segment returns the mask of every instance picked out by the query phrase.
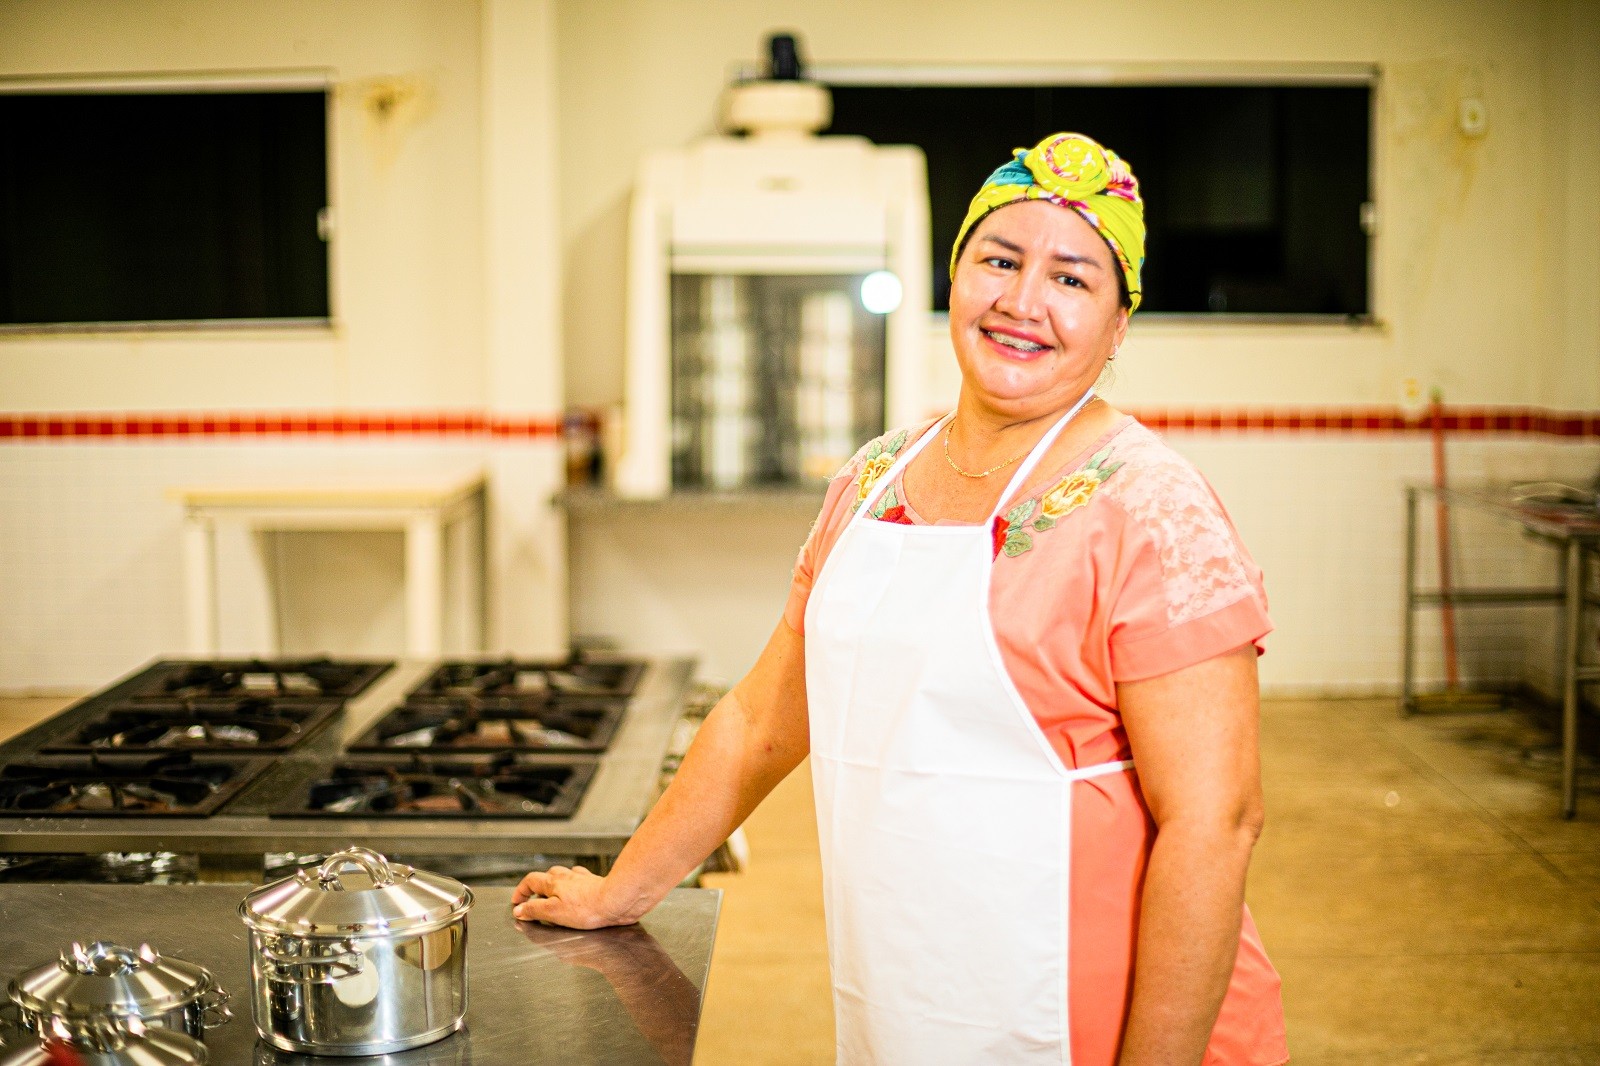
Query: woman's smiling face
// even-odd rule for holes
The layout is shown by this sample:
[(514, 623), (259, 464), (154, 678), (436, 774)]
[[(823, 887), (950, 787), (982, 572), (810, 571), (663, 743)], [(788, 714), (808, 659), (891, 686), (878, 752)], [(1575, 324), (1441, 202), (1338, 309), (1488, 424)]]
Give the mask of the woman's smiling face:
[(986, 406), (1017, 420), (1040, 417), (1069, 406), (1093, 384), (1128, 327), (1128, 313), (1121, 303), (1117, 268), (1112, 252), (1096, 230), (1074, 211), (1046, 201), (1030, 200), (996, 209), (978, 223), (959, 259), (950, 299), (950, 331), (964, 385)]

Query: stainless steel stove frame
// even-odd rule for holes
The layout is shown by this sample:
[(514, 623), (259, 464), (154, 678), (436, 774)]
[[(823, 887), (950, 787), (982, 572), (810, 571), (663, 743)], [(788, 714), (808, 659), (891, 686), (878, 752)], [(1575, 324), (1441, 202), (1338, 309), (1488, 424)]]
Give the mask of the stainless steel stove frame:
[[(44, 853), (169, 852), (198, 855), (222, 866), (257, 870), (266, 853), (324, 853), (357, 843), (389, 853), (448, 856), (545, 855), (575, 858), (604, 872), (644, 817), (657, 796), (661, 768), (691, 680), (693, 659), (649, 659), (611, 748), (597, 757), (598, 769), (574, 815), (567, 819), (354, 818), (270, 816), (283, 804), (286, 790), (318, 766), (329, 764), (439, 666), (436, 660), (403, 660), (344, 708), (327, 726), (290, 753), (278, 756), (275, 765), (215, 815), (208, 817), (23, 817), (0, 815), (0, 853)], [(31, 755), (80, 715), (85, 720), (99, 712), (99, 698), (119, 698), (138, 674), (0, 746), (0, 762)]]

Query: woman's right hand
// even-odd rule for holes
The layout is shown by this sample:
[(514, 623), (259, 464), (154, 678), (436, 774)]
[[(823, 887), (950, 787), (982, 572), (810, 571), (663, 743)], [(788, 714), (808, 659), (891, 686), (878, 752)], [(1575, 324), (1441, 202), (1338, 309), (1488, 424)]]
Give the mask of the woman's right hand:
[(622, 850), (605, 878), (581, 868), (557, 867), (527, 874), (513, 892), (512, 905), (515, 918), (583, 929), (633, 924), (678, 885), (747, 818), (769, 791), (805, 758), (809, 745), (803, 637), (781, 620), (756, 664), (741, 682), (718, 702), (701, 726), (673, 780)]
[(630, 914), (607, 900), (607, 879), (581, 867), (552, 866), (548, 871), (529, 872), (514, 889), (512, 898), (513, 914), (518, 920), (537, 921), (578, 929), (591, 929), (636, 923), (639, 916)]

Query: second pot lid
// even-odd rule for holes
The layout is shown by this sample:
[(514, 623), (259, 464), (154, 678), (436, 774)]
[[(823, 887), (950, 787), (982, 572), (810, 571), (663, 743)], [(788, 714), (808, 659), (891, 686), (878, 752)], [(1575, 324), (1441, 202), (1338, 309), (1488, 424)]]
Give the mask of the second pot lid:
[(251, 892), (238, 908), (245, 923), (257, 931), (298, 936), (372, 936), (423, 931), (444, 925), (465, 914), (473, 902), (470, 890), (458, 880), (393, 862), (366, 848), (353, 847), (329, 856), (317, 869), (300, 869), (293, 875)]
[(9, 983), (9, 996), (20, 1008), (42, 1014), (76, 1018), (131, 1015), (152, 1016), (185, 1007), (214, 987), (214, 978), (201, 966), (182, 960), (162, 956), (146, 943), (136, 950), (104, 941), (87, 944), (74, 943), (55, 960), (30, 970)]

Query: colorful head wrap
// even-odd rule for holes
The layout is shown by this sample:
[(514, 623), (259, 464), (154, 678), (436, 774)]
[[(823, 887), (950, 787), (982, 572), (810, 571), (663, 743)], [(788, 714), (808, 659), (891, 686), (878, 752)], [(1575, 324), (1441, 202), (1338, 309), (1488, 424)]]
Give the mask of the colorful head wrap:
[(1137, 180), (1123, 159), (1085, 135), (1059, 132), (1046, 138), (1030, 150), (1014, 149), (1014, 158), (991, 174), (972, 201), (956, 238), (949, 271), (953, 280), (959, 255), (973, 227), (980, 219), (999, 207), (1026, 200), (1042, 199), (1074, 210), (1095, 229), (1112, 249), (1125, 278), (1132, 308), (1137, 309), (1141, 299), (1140, 275), (1144, 261), (1145, 227)]

